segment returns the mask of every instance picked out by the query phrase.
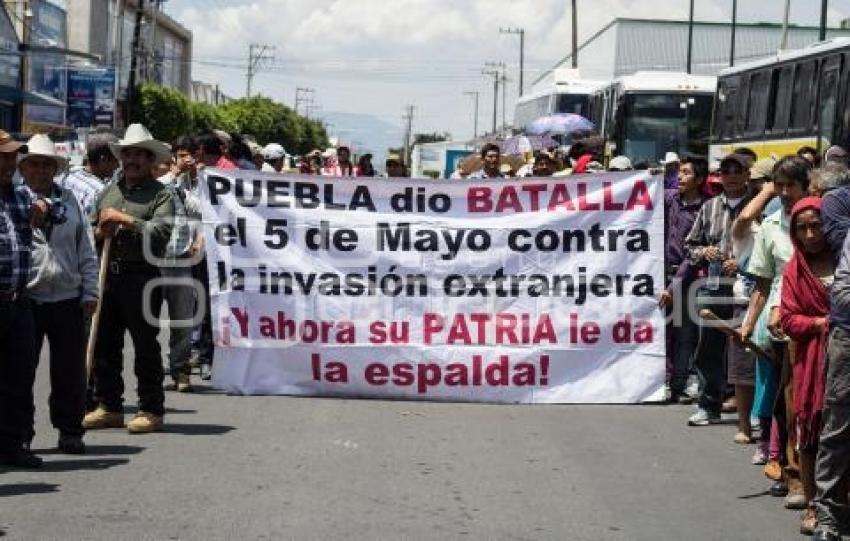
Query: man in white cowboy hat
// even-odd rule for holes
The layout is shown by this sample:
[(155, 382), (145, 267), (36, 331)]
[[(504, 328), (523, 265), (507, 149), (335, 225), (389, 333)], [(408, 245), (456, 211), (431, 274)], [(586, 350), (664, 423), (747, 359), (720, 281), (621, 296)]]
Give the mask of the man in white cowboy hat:
[[(54, 145), (47, 135), (35, 135), (27, 142), (28, 152), (19, 157), (18, 167), (25, 184), (38, 196), (61, 202), (66, 209), (64, 222), (35, 229), (33, 233), (32, 272), (27, 286), (35, 321), (35, 350), (38, 355), (46, 336), (50, 349), (50, 420), (59, 433), (58, 448), (62, 453), (79, 454), (84, 452), (82, 419), (85, 413), (86, 380), (84, 355), (85, 347), (85, 318), (92, 315), (97, 305), (98, 293), (98, 263), (88, 218), (74, 194), (53, 182), (56, 175), (67, 168), (67, 160), (57, 155)], [(34, 434), (34, 418), (31, 414), (28, 434), (25, 440), (31, 441)], [(34, 405), (29, 411), (34, 414)]]
[(169, 146), (155, 139), (142, 124), (132, 124), (127, 130), (123, 139), (110, 146), (122, 165), (122, 172), (102, 192), (92, 212), (91, 220), (95, 226), (94, 237), (99, 242), (112, 237), (106, 285), (102, 294), (101, 324), (98, 330), (94, 361), (95, 395), (99, 405), (83, 419), (83, 427), (93, 429), (124, 426), (123, 401), (122, 359), (125, 331), (130, 332), (135, 352), (135, 372), (138, 381), (139, 411), (127, 425), (129, 433), (146, 433), (161, 429), (164, 415), (163, 364), (157, 336), (159, 328), (146, 318), (143, 305), (147, 303), (153, 317), (158, 318), (162, 302), (161, 288), (154, 288), (147, 299), (143, 295), (145, 285), (159, 277), (156, 259), (162, 257), (171, 235), (174, 213), (173, 192), (153, 177), (153, 167), (171, 159)]

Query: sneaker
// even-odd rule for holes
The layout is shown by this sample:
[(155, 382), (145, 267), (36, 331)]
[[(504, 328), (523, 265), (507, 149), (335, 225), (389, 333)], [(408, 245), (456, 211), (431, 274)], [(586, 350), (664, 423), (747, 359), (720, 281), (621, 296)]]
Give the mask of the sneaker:
[(82, 436), (70, 434), (60, 434), (57, 446), (60, 453), (78, 455), (85, 454), (85, 445), (83, 441)]
[(747, 434), (743, 432), (738, 431), (735, 435), (733, 439), (734, 443), (741, 445), (747, 445), (753, 442), (752, 436)]
[(737, 402), (734, 396), (724, 401), (721, 407), (721, 413), (733, 413), (737, 412)]
[(158, 431), (162, 429), (163, 423), (163, 417), (149, 412), (139, 411), (127, 425), (128, 432), (132, 434), (147, 433)]
[(200, 376), (202, 380), (207, 381), (211, 380), (212, 372), (211, 364), (207, 362), (201, 362), (199, 370)]
[(44, 461), (29, 450), (22, 448), (11, 451), (0, 453), (0, 464), (16, 468), (25, 469), (36, 469), (41, 467)]
[(696, 412), (688, 420), (688, 426), (705, 426), (720, 422), (720, 415), (709, 413), (706, 409), (698, 408)]
[(817, 517), (816, 510), (811, 506), (807, 508), (802, 517), (800, 528), (800, 533), (803, 535), (813, 535), (817, 526)]
[(752, 458), (752, 465), (764, 465), (768, 462), (769, 442), (765, 441), (761, 441), (758, 445), (756, 450)]
[(788, 488), (786, 483), (781, 480), (777, 480), (769, 487), (768, 493), (773, 497), (784, 497), (788, 495)]
[(175, 385), (177, 392), (183, 393), (187, 393), (192, 392), (192, 388), (190, 380), (190, 375), (187, 371), (182, 373), (179, 373), (175, 379)]
[(104, 406), (100, 405), (96, 409), (85, 416), (82, 423), (83, 428), (87, 429), (124, 428), (124, 417), (122, 413), (108, 411)]
[(798, 510), (807, 509), (808, 503), (804, 495), (800, 492), (791, 492), (785, 497), (784, 506), (787, 509)]

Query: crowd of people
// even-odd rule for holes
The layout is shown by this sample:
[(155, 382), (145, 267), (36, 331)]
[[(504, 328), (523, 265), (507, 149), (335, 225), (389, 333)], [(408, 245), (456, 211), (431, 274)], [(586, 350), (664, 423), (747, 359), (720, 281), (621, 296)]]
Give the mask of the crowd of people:
[[(72, 169), (46, 135), (35, 135), (25, 144), (0, 131), (0, 464), (34, 469), (42, 460), (29, 449), (34, 435), (34, 381), (43, 341), (49, 345), (50, 420), (58, 432), (58, 450), (72, 454), (85, 453), (84, 431), (125, 426), (130, 433), (150, 433), (163, 428), (165, 374), (155, 321), (165, 303), (170, 321), (168, 371), (177, 392), (191, 392), (192, 365), (197, 363), (201, 379), (210, 379), (213, 345), (198, 175), (203, 167), (334, 176), (378, 176), (367, 153), (354, 164), (349, 147), (310, 152), (294, 163), (280, 144), (257, 145), (249, 136), (218, 131), (165, 143), (155, 139), (142, 124), (132, 124), (121, 139), (108, 132), (96, 132), (87, 139), (85, 164)], [(711, 168), (705, 158), (670, 154), (665, 159), (665, 289), (659, 294), (659, 308), (668, 315), (667, 402), (697, 406), (687, 423), (698, 428), (719, 422), (723, 413), (737, 412), (736, 444), (755, 446), (752, 459), (771, 481), (770, 494), (784, 497), (785, 507), (804, 510), (800, 530), (824, 540), (838, 540), (839, 514), (850, 486), (844, 482), (850, 460), (850, 302), (850, 175), (847, 151), (833, 146), (822, 156), (806, 146), (793, 156), (760, 158), (746, 148), (737, 149)], [(457, 174), (470, 179), (581, 174), (604, 170), (600, 142), (590, 138), (562, 154), (539, 150), (531, 163), (507, 168), (497, 144), (485, 144), (479, 152), (476, 170)], [(126, 424), (124, 414), (123, 347), (126, 332), (132, 338), (139, 410)], [(401, 156), (388, 156), (385, 176), (402, 178), (409, 173)], [(98, 314), (91, 369), (87, 370), (86, 349), (92, 315)], [(609, 159), (607, 170), (635, 169), (626, 157)], [(170, 278), (142, 303), (143, 294), (161, 277)], [(185, 324), (198, 311), (203, 316), (195, 326)]]
[(737, 413), (736, 444), (756, 446), (751, 462), (764, 468), (771, 496), (784, 497), (784, 507), (803, 510), (800, 531), (822, 540), (839, 540), (839, 510), (846, 504), (849, 485), (844, 482), (850, 451), (848, 356), (850, 352), (850, 243), (845, 243), (850, 222), (850, 174), (846, 150), (832, 146), (821, 159), (815, 149), (803, 147), (794, 156), (757, 158), (753, 151), (741, 147), (718, 162), (719, 187), (709, 183), (709, 166), (703, 158), (686, 157), (678, 160), (677, 184), (666, 191), (666, 287), (659, 304), (668, 314), (668, 402), (696, 405), (688, 425), (699, 427), (720, 422), (722, 413)]

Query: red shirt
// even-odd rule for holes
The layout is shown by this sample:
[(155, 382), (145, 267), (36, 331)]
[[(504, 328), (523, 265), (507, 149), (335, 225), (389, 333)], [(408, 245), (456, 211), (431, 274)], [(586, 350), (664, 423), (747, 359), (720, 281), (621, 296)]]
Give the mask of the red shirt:
[(214, 166), (217, 168), (227, 170), (235, 170), (239, 168), (231, 161), (224, 156), (221, 156)]

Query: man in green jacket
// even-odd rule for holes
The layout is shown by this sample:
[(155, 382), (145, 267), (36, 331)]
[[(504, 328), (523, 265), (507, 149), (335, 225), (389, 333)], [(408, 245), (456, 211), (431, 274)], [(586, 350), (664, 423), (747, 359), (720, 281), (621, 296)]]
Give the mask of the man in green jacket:
[(144, 292), (146, 285), (160, 276), (156, 258), (161, 258), (171, 234), (174, 211), (172, 192), (154, 178), (153, 169), (157, 165), (171, 159), (171, 154), (167, 145), (154, 139), (143, 125), (135, 123), (128, 128), (124, 139), (110, 146), (122, 165), (122, 170), (115, 182), (110, 183), (100, 195), (92, 212), (95, 239), (99, 242), (111, 237), (108, 269), (95, 351), (94, 370), (98, 407), (84, 418), (83, 426), (88, 429), (124, 427), (123, 402), (122, 358), (125, 331), (130, 331), (135, 353), (135, 373), (138, 381), (139, 411), (127, 425), (129, 433), (146, 433), (162, 429), (164, 411), (163, 366), (157, 335), (159, 330), (157, 322), (162, 302), (161, 288), (154, 288), (145, 299)]

